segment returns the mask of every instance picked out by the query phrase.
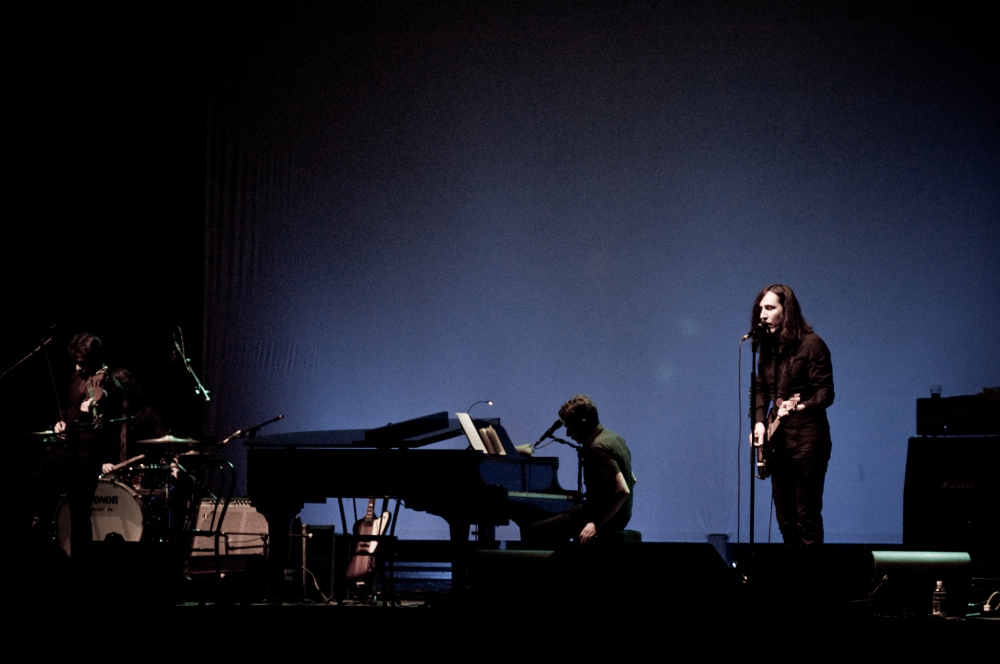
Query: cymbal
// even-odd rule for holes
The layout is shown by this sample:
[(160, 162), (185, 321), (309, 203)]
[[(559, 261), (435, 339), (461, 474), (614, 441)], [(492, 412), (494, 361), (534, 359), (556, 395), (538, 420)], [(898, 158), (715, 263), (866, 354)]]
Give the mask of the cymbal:
[(200, 441), (188, 438), (179, 438), (169, 434), (159, 438), (135, 441), (139, 444), (186, 444), (191, 445), (200, 443)]
[(26, 435), (41, 436), (49, 436), (58, 435), (52, 430), (47, 430), (43, 431), (26, 432), (25, 436)]

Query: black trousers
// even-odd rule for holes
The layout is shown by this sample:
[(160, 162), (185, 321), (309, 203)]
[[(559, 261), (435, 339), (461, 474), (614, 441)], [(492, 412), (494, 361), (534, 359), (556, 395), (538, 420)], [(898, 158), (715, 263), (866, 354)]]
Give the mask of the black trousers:
[(830, 447), (816, 450), (775, 450), (772, 461), (772, 493), (777, 521), (785, 544), (799, 548), (809, 547), (822, 544), (824, 540), (824, 532), (822, 516), (822, 502), (825, 480), (830, 454)]
[(84, 451), (50, 450), (29, 481), (23, 492), (19, 503), (25, 511), (21, 516), (23, 525), (28, 525), (36, 514), (54, 504), (60, 495), (65, 493), (69, 505), (71, 521), (71, 545), (72, 557), (78, 561), (86, 560), (92, 539), (91, 507), (101, 468), (100, 456)]
[[(521, 532), (522, 541), (550, 548), (556, 548), (572, 539), (576, 539), (580, 532), (592, 518), (584, 505), (577, 505), (559, 514), (522, 527)], [(623, 512), (619, 512), (606, 523), (602, 531), (623, 530), (627, 525), (630, 519), (622, 516)]]

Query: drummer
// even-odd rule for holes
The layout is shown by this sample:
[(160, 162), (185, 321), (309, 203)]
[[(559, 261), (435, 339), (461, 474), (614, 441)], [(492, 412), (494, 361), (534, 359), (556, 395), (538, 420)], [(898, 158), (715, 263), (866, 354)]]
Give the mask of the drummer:
[(159, 413), (145, 403), (142, 386), (127, 369), (117, 368), (112, 372), (114, 377), (121, 385), (124, 391), (124, 410), (128, 418), (126, 430), (127, 446), (127, 456), (134, 456), (142, 451), (136, 449), (137, 441), (160, 438), (169, 433)]
[(45, 457), (30, 479), (18, 504), (24, 507), (32, 517), (62, 493), (66, 494), (71, 516), (71, 551), (76, 567), (88, 557), (91, 539), (91, 505), (100, 472), (109, 471), (124, 459), (125, 443), (125, 429), (123, 423), (124, 392), (121, 385), (109, 372), (103, 361), (103, 348), (99, 338), (83, 331), (72, 338), (66, 350), (77, 366), (71, 377), (68, 404), (63, 419), (52, 428), (60, 437), (60, 443), (50, 446)]

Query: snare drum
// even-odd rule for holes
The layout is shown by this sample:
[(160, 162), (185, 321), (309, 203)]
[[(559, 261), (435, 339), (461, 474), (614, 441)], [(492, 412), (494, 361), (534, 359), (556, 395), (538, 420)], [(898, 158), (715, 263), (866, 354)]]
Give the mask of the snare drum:
[(164, 464), (142, 464), (126, 469), (120, 470), (116, 474), (121, 482), (132, 487), (138, 495), (151, 496), (168, 496), (171, 478), (171, 470), (169, 466)]
[[(109, 535), (116, 534), (126, 541), (137, 542), (142, 539), (144, 527), (145, 511), (142, 503), (134, 490), (115, 480), (103, 478), (98, 481), (91, 508), (91, 521), (93, 541), (104, 541)], [(60, 500), (56, 510), (55, 521), (58, 544), (71, 557), (71, 520), (68, 502), (65, 497)]]

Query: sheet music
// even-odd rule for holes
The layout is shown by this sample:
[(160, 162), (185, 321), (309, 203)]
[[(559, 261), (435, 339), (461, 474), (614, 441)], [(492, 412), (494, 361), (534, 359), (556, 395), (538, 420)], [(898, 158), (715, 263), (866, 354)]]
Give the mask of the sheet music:
[(464, 432), (471, 446), (476, 450), (486, 453), (488, 452), (480, 437), (478, 432), (474, 426), (472, 421), (467, 413), (456, 413), (456, 416), (461, 424)]

